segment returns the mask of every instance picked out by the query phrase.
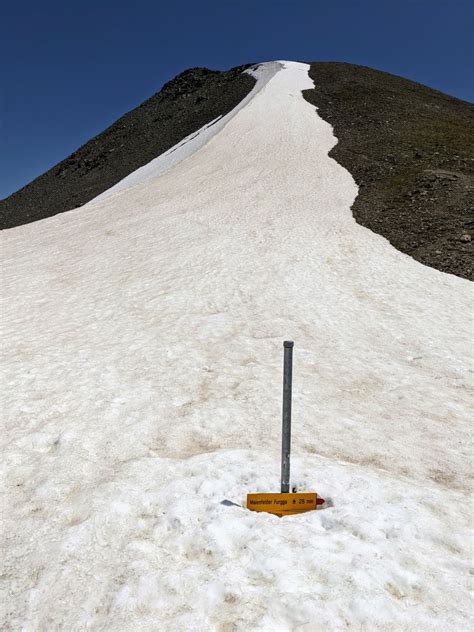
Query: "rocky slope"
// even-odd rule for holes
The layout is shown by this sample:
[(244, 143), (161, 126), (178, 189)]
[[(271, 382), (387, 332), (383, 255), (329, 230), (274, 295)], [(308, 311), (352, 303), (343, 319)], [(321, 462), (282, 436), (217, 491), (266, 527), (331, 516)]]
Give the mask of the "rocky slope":
[(224, 72), (214, 71), (204, 68), (195, 68), (187, 70), (168, 83), (157, 93), (138, 107), (122, 117), (106, 130), (81, 147), (70, 156), (17, 192), (0, 202), (0, 229), (9, 228), (46, 218), (81, 206), (112, 186), (129, 174), (168, 150), (184, 138), (218, 117), (227, 114), (249, 93), (255, 83), (255, 79), (243, 71), (247, 66), (240, 66)]
[(359, 187), (359, 194), (352, 208), (356, 221), (387, 238), (396, 248), (428, 266), (472, 280), (474, 276), (473, 247), (474, 211), (474, 107), (470, 104), (408, 80), (368, 68), (342, 63), (312, 63), (310, 73), (316, 88), (304, 92), (305, 99), (317, 106), (320, 115), (333, 125), (335, 134), (339, 141), (330, 155), (351, 172)]

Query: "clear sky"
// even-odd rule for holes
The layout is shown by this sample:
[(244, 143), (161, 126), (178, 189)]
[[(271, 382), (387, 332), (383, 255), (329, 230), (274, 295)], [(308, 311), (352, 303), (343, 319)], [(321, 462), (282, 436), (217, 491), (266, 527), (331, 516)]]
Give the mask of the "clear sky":
[(370, 66), (409, 78), (469, 101), (474, 100), (473, 67), (474, 2), (470, 0), (173, 0), (83, 0), (79, 2), (18, 0), (4, 5), (0, 18), (1, 97), (0, 102), (0, 199), (16, 190), (55, 164), (128, 111), (159, 90), (162, 84), (186, 68), (197, 66), (224, 69), (244, 63), (283, 59), (303, 61), (343, 61)]

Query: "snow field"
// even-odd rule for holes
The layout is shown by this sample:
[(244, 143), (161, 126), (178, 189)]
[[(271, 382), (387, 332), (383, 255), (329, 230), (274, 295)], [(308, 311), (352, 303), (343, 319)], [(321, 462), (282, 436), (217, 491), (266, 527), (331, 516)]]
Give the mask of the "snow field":
[[(468, 508), (459, 516), (458, 503), (462, 503), (462, 494), (454, 493), (449, 504), (437, 488), (416, 486), (410, 481), (396, 480), (382, 472), (375, 477), (358, 467), (311, 456), (295, 459), (293, 480), (305, 489), (316, 489), (335, 505), (327, 509), (282, 519), (220, 504), (225, 498), (244, 504), (247, 490), (267, 491), (278, 487), (278, 456), (252, 451), (224, 451), (176, 461), (152, 456), (126, 462), (116, 477), (109, 476), (93, 488), (83, 485), (62, 494), (52, 482), (44, 481), (39, 490), (45, 506), (26, 500), (23, 509), (27, 526), (33, 516), (34, 535), (19, 551), (26, 564), (21, 564), (19, 580), (28, 586), (29, 621), (12, 620), (12, 629), (158, 629), (180, 630), (241, 629), (272, 630), (314, 629), (315, 622), (327, 629), (341, 629), (356, 623), (368, 629), (408, 629), (414, 615), (422, 629), (468, 628), (468, 611), (464, 602), (469, 562), (463, 557), (463, 541), (468, 535)], [(80, 593), (80, 602), (70, 609), (71, 595)], [(453, 612), (446, 614), (440, 604), (449, 600)], [(458, 583), (459, 574), (466, 574), (466, 582)], [(448, 524), (456, 524), (456, 534)]]
[[(5, 482), (4, 576), (9, 584), (3, 620), (6, 629), (43, 630), (197, 630), (394, 629), (467, 630), (469, 611), (468, 585), (470, 445), (469, 441), (472, 304), (469, 282), (423, 267), (353, 221), (350, 207), (358, 191), (351, 176), (326, 154), (337, 140), (300, 93), (311, 86), (306, 65), (283, 61), (266, 83), (192, 154), (154, 174), (74, 211), (4, 232), (2, 325), (5, 331), (2, 450)], [(249, 491), (277, 491), (279, 470), (282, 339), (294, 339), (293, 482), (333, 500), (332, 508), (281, 519), (219, 504), (225, 497), (241, 504)]]

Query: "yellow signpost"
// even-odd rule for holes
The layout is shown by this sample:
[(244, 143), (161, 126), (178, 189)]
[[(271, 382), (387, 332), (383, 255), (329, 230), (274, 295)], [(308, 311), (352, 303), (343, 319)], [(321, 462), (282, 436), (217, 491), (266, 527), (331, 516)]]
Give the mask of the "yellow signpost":
[(273, 513), (279, 516), (297, 514), (303, 513), (311, 510), (315, 510), (317, 505), (317, 494), (312, 492), (304, 493), (253, 493), (247, 495), (247, 508), (252, 511)]

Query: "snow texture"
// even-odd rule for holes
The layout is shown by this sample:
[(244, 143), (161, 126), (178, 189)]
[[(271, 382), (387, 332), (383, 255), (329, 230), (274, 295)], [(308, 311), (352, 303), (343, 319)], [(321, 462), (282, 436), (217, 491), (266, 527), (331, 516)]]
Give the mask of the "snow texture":
[[(313, 86), (304, 63), (280, 62), (259, 67), (265, 78), (241, 107), (195, 136), (178, 162), (155, 161), (83, 208), (2, 232), (3, 422), (3, 591), (1, 621), (5, 630), (235, 631), (338, 630), (468, 630), (470, 620), (469, 579), (471, 446), (469, 442), (472, 300), (469, 282), (420, 265), (353, 220), (350, 209), (358, 190), (350, 174), (327, 155), (337, 138), (300, 92)], [(282, 340), (295, 340), (292, 483), (329, 499), (326, 508), (298, 516), (276, 517), (221, 504), (224, 499), (244, 506), (246, 492), (279, 491)]]

